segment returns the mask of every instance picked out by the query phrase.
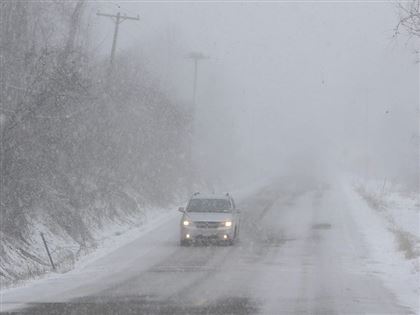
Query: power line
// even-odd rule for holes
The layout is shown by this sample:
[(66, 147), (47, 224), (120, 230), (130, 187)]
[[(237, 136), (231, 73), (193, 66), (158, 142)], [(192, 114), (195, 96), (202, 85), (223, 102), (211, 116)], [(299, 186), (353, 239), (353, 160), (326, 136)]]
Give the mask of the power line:
[(126, 15), (126, 14), (122, 15), (119, 11), (116, 15), (97, 12), (97, 15), (111, 18), (113, 20), (115, 24), (113, 40), (110, 59), (111, 69), (113, 64), (115, 55), (117, 41), (119, 28), (119, 24), (120, 24), (126, 20), (136, 20), (136, 21), (140, 20), (139, 15), (135, 17), (131, 17)]

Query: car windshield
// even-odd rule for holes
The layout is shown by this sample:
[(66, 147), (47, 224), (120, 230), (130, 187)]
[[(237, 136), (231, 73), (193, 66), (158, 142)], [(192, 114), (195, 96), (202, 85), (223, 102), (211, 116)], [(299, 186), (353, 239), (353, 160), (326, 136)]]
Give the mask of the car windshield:
[(230, 212), (230, 204), (228, 200), (224, 199), (192, 199), (189, 203), (187, 210), (189, 212)]

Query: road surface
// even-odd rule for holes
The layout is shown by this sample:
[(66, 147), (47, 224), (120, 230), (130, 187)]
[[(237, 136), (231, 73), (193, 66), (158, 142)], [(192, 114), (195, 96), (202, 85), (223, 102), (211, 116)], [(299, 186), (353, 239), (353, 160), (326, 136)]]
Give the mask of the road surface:
[(280, 181), (240, 201), (242, 223), (239, 242), (234, 246), (201, 246), (179, 247), (179, 216), (174, 215), (134, 241), (86, 266), (80, 272), (41, 282), (36, 286), (8, 291), (2, 296), (2, 311), (11, 310), (31, 314), (295, 314), (412, 314), (410, 310), (400, 305), (392, 292), (384, 286), (378, 277), (366, 269), (366, 262), (369, 258), (369, 251), (349, 208), (348, 200), (338, 187), (311, 187), (287, 181)]

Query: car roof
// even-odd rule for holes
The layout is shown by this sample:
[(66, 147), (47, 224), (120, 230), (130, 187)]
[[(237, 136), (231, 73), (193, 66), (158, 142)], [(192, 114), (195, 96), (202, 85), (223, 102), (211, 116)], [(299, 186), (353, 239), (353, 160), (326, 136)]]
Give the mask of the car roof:
[(192, 196), (191, 199), (220, 199), (229, 200), (230, 198), (230, 196), (226, 194), (196, 194)]

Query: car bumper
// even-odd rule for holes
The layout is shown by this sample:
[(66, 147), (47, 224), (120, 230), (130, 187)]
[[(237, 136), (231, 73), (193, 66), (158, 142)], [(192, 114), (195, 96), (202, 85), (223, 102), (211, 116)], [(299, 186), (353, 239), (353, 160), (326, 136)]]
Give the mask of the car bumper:
[(234, 237), (234, 229), (230, 227), (228, 228), (221, 228), (213, 229), (207, 228), (203, 229), (191, 227), (186, 228), (184, 226), (181, 230), (181, 240), (195, 240), (199, 239), (220, 240), (232, 240)]

